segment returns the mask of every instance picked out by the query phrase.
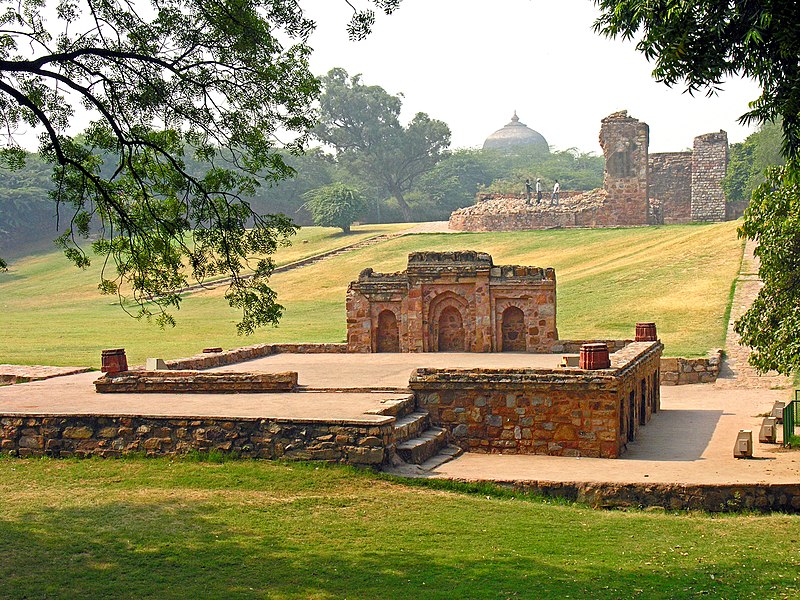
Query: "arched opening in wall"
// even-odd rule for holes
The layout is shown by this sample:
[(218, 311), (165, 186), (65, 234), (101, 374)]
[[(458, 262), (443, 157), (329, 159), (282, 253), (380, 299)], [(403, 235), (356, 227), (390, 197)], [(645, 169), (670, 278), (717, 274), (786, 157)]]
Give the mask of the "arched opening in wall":
[(504, 352), (523, 352), (527, 350), (525, 330), (525, 320), (523, 311), (519, 307), (511, 306), (502, 313), (502, 323), (501, 327), (502, 335), (502, 346), (501, 350)]
[(441, 311), (438, 321), (438, 332), (437, 349), (441, 352), (464, 352), (466, 347), (465, 342), (465, 333), (463, 319), (459, 310), (453, 306), (447, 306)]
[(635, 436), (635, 389), (629, 393), (628, 410), (628, 417), (627, 422), (628, 426), (627, 437), (628, 441), (633, 441)]
[(384, 310), (378, 316), (378, 322), (376, 338), (376, 352), (400, 352), (399, 335), (399, 330), (396, 316), (392, 310)]
[(640, 385), (640, 399), (639, 422), (640, 425), (646, 425), (647, 403), (647, 382), (646, 378), (641, 380)]

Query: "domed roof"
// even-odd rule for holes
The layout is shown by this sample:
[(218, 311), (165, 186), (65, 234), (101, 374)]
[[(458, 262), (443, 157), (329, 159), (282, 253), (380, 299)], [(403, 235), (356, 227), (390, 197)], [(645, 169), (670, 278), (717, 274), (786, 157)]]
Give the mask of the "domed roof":
[(515, 111), (511, 121), (502, 128), (496, 131), (487, 137), (483, 145), (483, 149), (507, 149), (519, 146), (536, 146), (543, 151), (549, 152), (549, 145), (543, 136), (539, 133), (531, 129), (520, 121)]

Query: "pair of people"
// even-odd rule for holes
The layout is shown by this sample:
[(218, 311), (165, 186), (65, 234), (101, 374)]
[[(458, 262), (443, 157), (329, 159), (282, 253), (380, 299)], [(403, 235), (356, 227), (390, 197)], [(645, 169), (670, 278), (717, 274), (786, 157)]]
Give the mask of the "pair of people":
[[(551, 198), (551, 205), (558, 205), (559, 200), (560, 186), (559, 181), (555, 180), (553, 191)], [(541, 179), (537, 178), (535, 186), (537, 199), (536, 204), (540, 203), (542, 199), (542, 186)], [(526, 202), (530, 203), (533, 189), (529, 179), (525, 179)]]

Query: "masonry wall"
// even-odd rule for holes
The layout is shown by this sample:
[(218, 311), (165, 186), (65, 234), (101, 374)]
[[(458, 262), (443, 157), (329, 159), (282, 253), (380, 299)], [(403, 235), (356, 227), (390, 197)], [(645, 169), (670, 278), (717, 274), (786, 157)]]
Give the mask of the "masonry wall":
[(556, 316), (556, 281), (553, 269), (510, 265), (495, 266), (488, 254), (471, 251), (453, 252), (419, 252), (410, 254), (407, 271), (383, 275), (366, 268), (348, 288), (347, 307), (348, 352), (420, 352), (443, 351), (489, 352), (512, 351), (547, 352), (557, 339)]
[(654, 212), (653, 223), (664, 224), (672, 224), (687, 223), (691, 221), (692, 185), (692, 152), (650, 153), (649, 160), (649, 193), (651, 205), (658, 208)]
[(648, 199), (648, 178), (649, 162), (648, 158), (649, 138), (649, 128), (647, 124), (628, 116), (625, 110), (610, 115), (602, 120), (599, 141), (605, 157), (604, 189), (608, 195), (606, 203), (609, 211), (614, 213), (617, 225), (648, 225), (649, 204)]
[(728, 143), (726, 131), (698, 136), (694, 140), (692, 164), (692, 191), (691, 220), (695, 222), (720, 222), (726, 219), (726, 204), (724, 192), (721, 186), (721, 181), (725, 177), (728, 161)]
[(530, 454), (616, 458), (622, 454), (626, 446), (659, 407), (658, 377), (659, 361), (663, 346), (658, 342), (634, 342), (612, 356), (612, 369), (588, 371), (578, 369), (511, 369), (493, 370), (471, 369), (417, 369), (409, 381), (420, 408), (430, 413), (432, 423), (448, 430), (454, 443), (471, 452)]
[(23, 456), (83, 457), (90, 456), (115, 457), (133, 453), (141, 453), (154, 456), (216, 451), (252, 458), (299, 460), (319, 460), (360, 465), (379, 465), (389, 460), (394, 441), (393, 418), (386, 416), (385, 421), (368, 425), (334, 421), (262, 419), (178, 418), (99, 416), (8, 416), (0, 418), (0, 452)]

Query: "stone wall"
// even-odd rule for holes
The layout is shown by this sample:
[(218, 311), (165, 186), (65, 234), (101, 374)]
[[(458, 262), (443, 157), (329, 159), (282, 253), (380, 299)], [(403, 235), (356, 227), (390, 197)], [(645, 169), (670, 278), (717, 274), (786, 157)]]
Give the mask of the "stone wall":
[(659, 342), (633, 342), (612, 356), (611, 369), (589, 371), (578, 369), (416, 369), (410, 380), (410, 387), (415, 392), (418, 407), (429, 412), (432, 423), (448, 430), (454, 443), (469, 451), (481, 452), (617, 458), (660, 405), (657, 377), (662, 346)]
[(649, 162), (648, 158), (649, 138), (649, 128), (647, 124), (628, 116), (627, 111), (620, 111), (602, 119), (599, 142), (605, 156), (604, 189), (608, 195), (606, 203), (608, 209), (615, 214), (616, 225), (645, 225), (649, 223), (648, 180)]
[(411, 352), (456, 351), (478, 352), (511, 351), (548, 352), (557, 337), (556, 320), (556, 283), (554, 269), (512, 265), (494, 265), (489, 254), (472, 251), (452, 252), (418, 252), (409, 254), (408, 268), (404, 272), (384, 274), (366, 268), (347, 289), (347, 326), (348, 352)]
[(717, 349), (710, 352), (709, 356), (701, 358), (689, 358), (679, 357), (663, 358), (661, 364), (661, 371), (660, 384), (665, 385), (680, 385), (715, 382), (719, 374), (722, 360), (722, 349)]
[(347, 345), (334, 343), (303, 343), (299, 344), (258, 344), (219, 352), (201, 353), (190, 357), (164, 361), (170, 369), (178, 370), (189, 369), (193, 370), (214, 368), (224, 366), (275, 354), (288, 353), (306, 354), (319, 353), (347, 353)]
[(562, 192), (559, 206), (550, 206), (548, 196), (541, 205), (529, 205), (522, 196), (478, 194), (475, 205), (456, 210), (450, 216), (449, 229), (460, 231), (508, 231), (584, 227), (588, 228), (687, 223), (694, 221), (722, 221), (740, 216), (741, 208), (727, 207), (721, 183), (727, 168), (728, 155), (727, 136), (724, 131), (702, 135), (695, 138), (693, 151), (649, 154), (649, 127), (623, 111), (610, 115), (601, 121), (600, 142), (605, 158), (604, 189), (585, 192)]
[(659, 507), (669, 510), (701, 510), (711, 512), (737, 512), (746, 510), (800, 513), (800, 484), (772, 484), (768, 483), (746, 484), (695, 484), (578, 482), (522, 481), (500, 481), (498, 485), (533, 494), (587, 504), (596, 508), (638, 508)]
[(692, 152), (650, 153), (649, 160), (649, 193), (651, 205), (659, 207), (653, 213), (653, 224), (670, 224), (687, 223), (691, 221), (692, 183)]
[(160, 392), (183, 393), (242, 393), (291, 392), (297, 390), (298, 372), (267, 373), (217, 372), (161, 370), (162, 371), (129, 371), (107, 374), (95, 381), (95, 390), (100, 393), (155, 393)]
[(692, 161), (692, 190), (691, 221), (696, 222), (717, 222), (724, 221), (726, 217), (726, 204), (724, 192), (721, 186), (721, 182), (726, 173), (728, 161), (728, 143), (726, 131), (715, 132), (696, 137), (694, 141)]
[(135, 453), (157, 456), (183, 454), (193, 451), (234, 453), (240, 457), (297, 460), (317, 460), (358, 465), (378, 465), (388, 462), (393, 448), (393, 417), (371, 424), (337, 421), (264, 419), (178, 418), (105, 416), (55, 416), (0, 417), (0, 452), (21, 456), (85, 457), (90, 456), (114, 457)]

